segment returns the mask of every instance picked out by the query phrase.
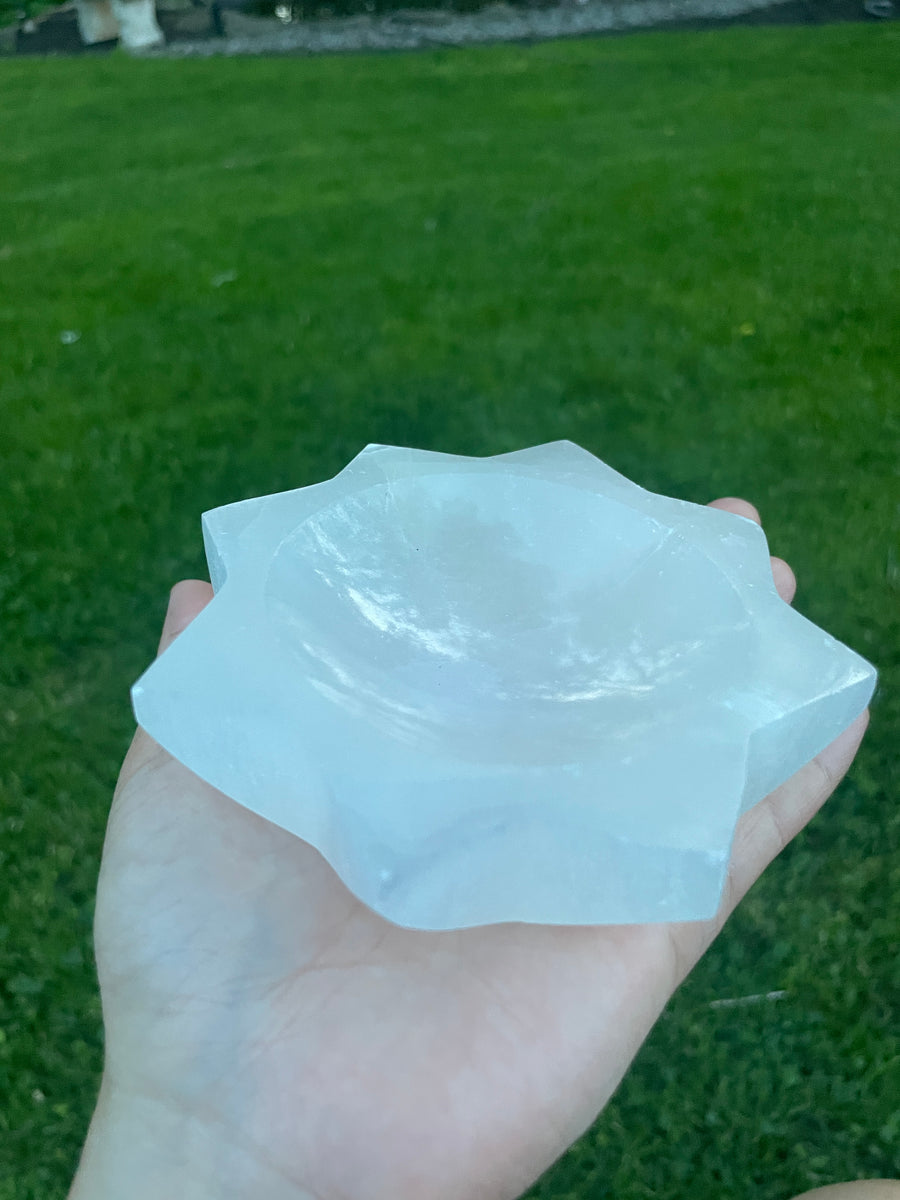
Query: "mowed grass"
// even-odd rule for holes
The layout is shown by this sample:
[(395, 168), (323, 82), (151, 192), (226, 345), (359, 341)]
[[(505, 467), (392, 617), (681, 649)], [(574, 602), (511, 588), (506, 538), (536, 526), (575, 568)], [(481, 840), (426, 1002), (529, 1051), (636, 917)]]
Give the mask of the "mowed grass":
[[(567, 437), (649, 488), (702, 502), (721, 494), (747, 495), (761, 507), (773, 549), (796, 566), (799, 609), (873, 660), (883, 672), (869, 736), (852, 775), (808, 831), (774, 865), (666, 1012), (608, 1110), (531, 1194), (544, 1200), (777, 1200), (825, 1181), (895, 1173), (900, 1129), (897, 803), (898, 487), (899, 37), (895, 27), (844, 26), (666, 34), (401, 56), (211, 61), (17, 61), (0, 64), (1, 655), (0, 1200), (53, 1200), (64, 1195), (93, 1104), (103, 1046), (90, 940), (93, 890), (111, 791), (132, 727), (127, 688), (152, 656), (170, 584), (204, 572), (198, 514), (222, 503), (330, 477), (369, 441), (481, 455)], [(784, 998), (733, 1008), (710, 1002), (779, 990)]]

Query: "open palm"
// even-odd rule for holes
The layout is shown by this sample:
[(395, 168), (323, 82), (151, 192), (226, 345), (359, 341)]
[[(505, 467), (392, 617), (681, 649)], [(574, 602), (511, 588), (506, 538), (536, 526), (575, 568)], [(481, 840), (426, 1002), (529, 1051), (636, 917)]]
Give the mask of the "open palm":
[[(740, 820), (723, 907), (714, 922), (640, 926), (562, 927), (507, 924), (450, 932), (416, 932), (392, 926), (353, 897), (314, 848), (227, 799), (138, 732), (124, 764), (109, 824), (97, 900), (96, 947), (108, 1047), (100, 1106), (73, 1196), (93, 1195), (88, 1176), (113, 1172), (101, 1136), (106, 1125), (127, 1121), (181, 1140), (182, 1196), (245, 1194), (342, 1200), (487, 1200), (517, 1197), (587, 1127), (610, 1096), (665, 1004), (755, 878), (823, 803), (849, 765), (866, 725), (864, 716), (822, 755)], [(192, 580), (175, 588), (163, 638), (163, 649), (212, 597), (210, 586)], [(772, 560), (777, 586), (786, 600), (793, 596), (793, 575), (781, 560)], [(740, 500), (715, 503), (756, 519), (755, 509)]]

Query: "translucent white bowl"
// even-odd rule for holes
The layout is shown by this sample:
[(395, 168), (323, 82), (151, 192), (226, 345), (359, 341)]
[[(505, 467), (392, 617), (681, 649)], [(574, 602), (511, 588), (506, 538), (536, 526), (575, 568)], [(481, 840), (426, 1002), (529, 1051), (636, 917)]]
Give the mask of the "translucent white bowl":
[(829, 743), (866, 706), (875, 685), (874, 668), (786, 605), (774, 590), (764, 532), (743, 517), (647, 493), (571, 442), (559, 442), (484, 459), (370, 445), (331, 481), (220, 508), (204, 515), (203, 524), (215, 600), (132, 689), (138, 722), (176, 757), (235, 800), (317, 846), (355, 895), (394, 923), (420, 928), (447, 929), (503, 921), (580, 924), (702, 919), (716, 912), (736, 818)]

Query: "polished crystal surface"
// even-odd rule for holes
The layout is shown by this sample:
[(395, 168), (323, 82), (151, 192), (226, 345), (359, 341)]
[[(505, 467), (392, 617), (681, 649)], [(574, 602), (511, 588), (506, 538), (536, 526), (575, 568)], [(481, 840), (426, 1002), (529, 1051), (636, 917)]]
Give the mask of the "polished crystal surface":
[(167, 750), (230, 797), (316, 846), (354, 894), (391, 921), (414, 928), (447, 929), (504, 921), (587, 924), (701, 919), (717, 910), (736, 818), (821, 750), (863, 710), (875, 686), (874, 668), (781, 601), (773, 585), (765, 536), (756, 524), (740, 516), (649, 493), (571, 442), (557, 442), (485, 459), (370, 445), (331, 481), (229, 505), (204, 514), (203, 529), (215, 599), (132, 689), (137, 720)]

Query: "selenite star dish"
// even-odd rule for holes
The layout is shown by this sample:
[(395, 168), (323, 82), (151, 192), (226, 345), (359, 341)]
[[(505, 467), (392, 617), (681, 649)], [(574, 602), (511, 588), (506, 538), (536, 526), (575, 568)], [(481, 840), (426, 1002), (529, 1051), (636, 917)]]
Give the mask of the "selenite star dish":
[(203, 530), (215, 599), (132, 688), (137, 721), (168, 751), (231, 798), (316, 846), (355, 895), (397, 925), (440, 930), (507, 921), (590, 924), (703, 919), (717, 910), (736, 819), (822, 749), (864, 709), (876, 684), (873, 666), (790, 608), (775, 592), (764, 532), (743, 517), (646, 492), (573, 443), (557, 442), (484, 459), (371, 444), (331, 481), (228, 505), (203, 514)]

